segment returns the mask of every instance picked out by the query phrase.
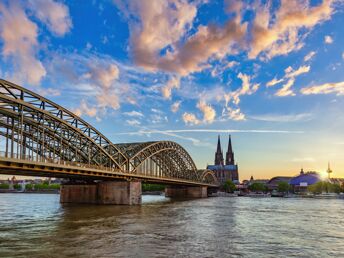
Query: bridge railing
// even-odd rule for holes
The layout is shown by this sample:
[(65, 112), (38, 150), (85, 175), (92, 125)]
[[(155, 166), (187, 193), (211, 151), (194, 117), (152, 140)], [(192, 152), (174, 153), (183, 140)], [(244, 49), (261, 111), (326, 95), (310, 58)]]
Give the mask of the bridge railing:
[[(122, 171), (113, 169), (113, 168), (100, 165), (95, 165), (76, 162), (50, 158), (35, 155), (35, 156), (28, 155), (15, 153), (12, 153), (12, 155), (7, 155), (10, 154), (3, 151), (0, 151), (0, 158), (13, 159), (15, 159), (25, 161), (37, 162), (49, 164), (56, 164), (58, 165), (74, 167), (87, 168), (110, 172), (112, 172), (117, 174), (119, 173), (123, 173)], [(198, 181), (181, 178), (172, 177), (167, 175), (163, 175), (158, 176), (156, 175), (154, 176), (158, 178), (169, 179), (181, 179), (185, 181), (190, 181), (190, 183), (198, 182)], [(141, 175), (141, 172), (136, 174)]]
[(15, 153), (10, 154), (3, 151), (0, 151), (0, 157), (2, 158), (6, 158), (22, 160), (29, 161), (45, 163), (50, 164), (54, 164), (66, 166), (70, 166), (95, 169), (100, 170), (110, 171), (119, 172), (119, 169), (118, 171), (110, 167), (108, 167), (100, 165), (95, 165), (76, 162), (71, 161), (67, 161), (59, 159), (54, 158), (56, 159), (46, 157), (38, 156), (27, 155)]

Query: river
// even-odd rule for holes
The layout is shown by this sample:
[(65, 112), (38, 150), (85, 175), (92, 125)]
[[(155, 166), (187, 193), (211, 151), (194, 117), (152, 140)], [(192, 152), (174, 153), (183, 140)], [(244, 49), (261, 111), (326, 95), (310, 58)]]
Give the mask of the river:
[(60, 205), (59, 196), (54, 194), (0, 194), (0, 257), (293, 257), (344, 257), (344, 200), (294, 199), (238, 197), (234, 198), (222, 197), (179, 201), (175, 201), (159, 196), (143, 196), (143, 206)]

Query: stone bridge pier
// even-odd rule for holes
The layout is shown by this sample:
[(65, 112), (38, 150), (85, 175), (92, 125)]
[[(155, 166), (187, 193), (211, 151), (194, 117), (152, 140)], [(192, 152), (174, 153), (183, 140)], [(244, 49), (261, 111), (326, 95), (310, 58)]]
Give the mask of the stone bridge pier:
[(208, 190), (206, 186), (167, 186), (165, 189), (165, 195), (166, 197), (179, 198), (204, 198), (208, 197)]
[(103, 182), (91, 183), (83, 184), (69, 183), (61, 185), (60, 192), (60, 202), (63, 203), (108, 204), (117, 205), (137, 205), (141, 204), (142, 200), (142, 190), (140, 181), (101, 181)]

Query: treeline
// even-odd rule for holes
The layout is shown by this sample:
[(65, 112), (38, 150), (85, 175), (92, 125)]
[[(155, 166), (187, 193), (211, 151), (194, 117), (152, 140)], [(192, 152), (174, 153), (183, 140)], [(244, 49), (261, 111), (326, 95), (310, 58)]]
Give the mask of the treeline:
[(143, 192), (154, 191), (164, 191), (165, 189), (165, 185), (156, 184), (152, 184), (144, 183), (142, 185), (142, 190)]
[[(60, 184), (55, 184), (41, 183), (39, 184), (26, 184), (25, 186), (25, 190), (28, 191), (33, 191), (50, 190), (59, 190), (60, 188)], [(1, 185), (0, 183), (0, 189), (8, 189), (10, 188), (10, 184), (6, 183), (2, 183)], [(17, 190), (21, 190), (22, 189), (20, 184), (15, 184), (14, 183), (13, 188)]]
[(312, 193), (315, 194), (320, 194), (324, 192), (329, 193), (337, 193), (344, 192), (344, 185), (341, 186), (341, 185), (328, 182), (324, 182), (320, 181), (315, 184), (308, 186), (307, 190)]

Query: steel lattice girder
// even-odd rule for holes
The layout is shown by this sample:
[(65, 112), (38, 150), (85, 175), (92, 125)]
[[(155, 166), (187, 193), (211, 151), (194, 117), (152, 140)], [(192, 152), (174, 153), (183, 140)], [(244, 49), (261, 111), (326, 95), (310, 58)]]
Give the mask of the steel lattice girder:
[[(39, 123), (44, 127), (50, 126), (47, 123), (52, 123), (55, 125), (56, 133), (60, 132), (64, 130), (64, 138), (68, 132), (68, 141), (72, 141), (76, 138), (80, 138), (85, 144), (85, 142), (91, 145), (94, 151), (93, 155), (99, 155), (98, 152), (103, 156), (100, 160), (104, 165), (112, 164), (119, 169), (123, 169), (127, 162), (127, 158), (116, 148), (114, 144), (98, 131), (86, 122), (69, 111), (37, 94), (19, 86), (3, 80), (0, 80), (0, 104), (2, 110), (13, 109), (17, 112), (18, 119), (22, 115), (21, 111), (28, 113)], [(82, 147), (88, 148), (88, 145)]]
[[(98, 131), (82, 119), (71, 112), (39, 95), (12, 83), (0, 79), (0, 135), (17, 143), (17, 150), (20, 145), (20, 157), (25, 154), (26, 149), (42, 157), (90, 164), (102, 167), (107, 167), (129, 173), (139, 173), (139, 168), (146, 162), (152, 162), (155, 166), (153, 170), (143, 172), (156, 176), (157, 168), (161, 176), (173, 178), (218, 184), (213, 171), (198, 171), (191, 157), (184, 148), (175, 142), (167, 141), (134, 143), (114, 144)], [(13, 146), (10, 150), (13, 154)]]

